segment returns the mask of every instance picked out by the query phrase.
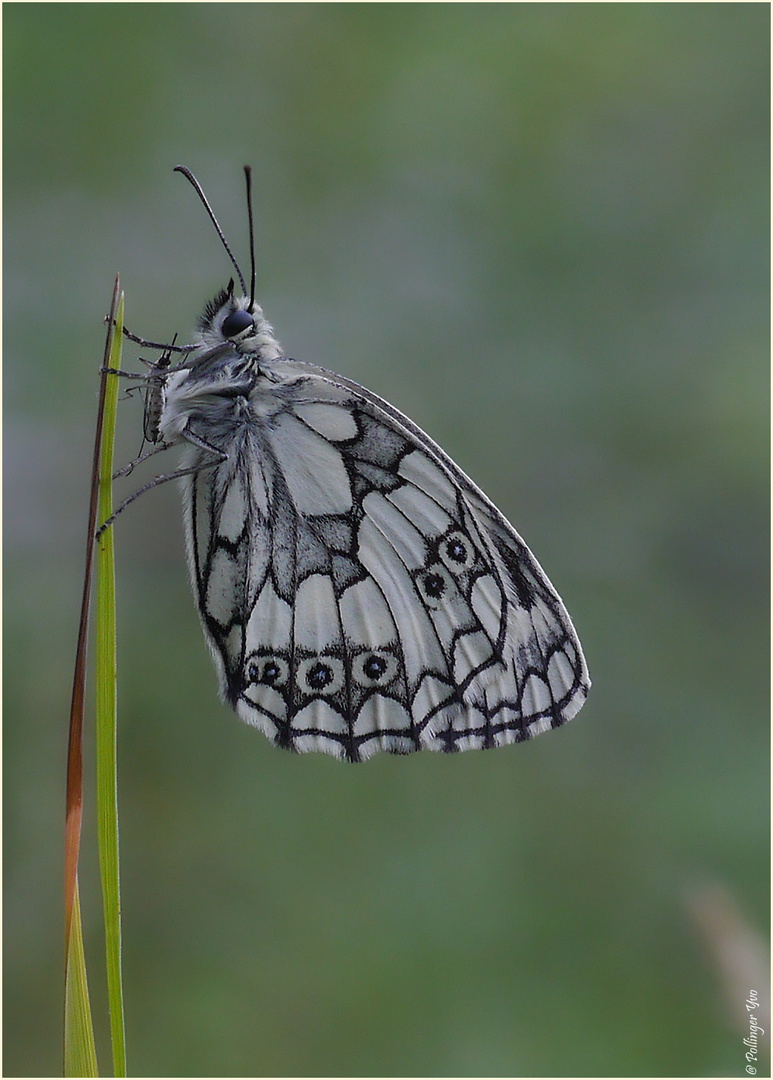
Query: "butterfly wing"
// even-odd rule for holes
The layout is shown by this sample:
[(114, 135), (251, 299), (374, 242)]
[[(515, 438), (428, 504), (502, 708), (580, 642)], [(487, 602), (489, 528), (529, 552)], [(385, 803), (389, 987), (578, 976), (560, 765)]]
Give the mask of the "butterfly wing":
[(405, 753), (424, 748), (449, 751), (489, 747), (523, 740), (569, 721), (581, 707), (591, 685), (580, 646), (564, 605), (525, 544), (491, 502), (426, 434), (389, 404), (353, 382), (313, 366), (283, 359), (263, 364), (246, 403), (227, 398), (228, 411), (205, 423), (192, 412), (188, 432), (228, 457), (214, 464), (199, 446), (191, 450), (191, 461), (203, 466), (185, 480), (186, 527), (193, 585), (205, 632), (218, 668), (222, 694), (242, 718), (281, 746), (298, 751), (318, 750), (357, 762), (380, 750)]

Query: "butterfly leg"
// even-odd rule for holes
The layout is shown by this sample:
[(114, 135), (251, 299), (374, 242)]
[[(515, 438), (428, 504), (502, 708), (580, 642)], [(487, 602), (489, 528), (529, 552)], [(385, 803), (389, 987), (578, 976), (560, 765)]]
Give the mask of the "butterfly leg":
[[(152, 342), (133, 334), (125, 327), (123, 327), (123, 335), (133, 342), (147, 348), (151, 348), (163, 351), (170, 350), (181, 353), (190, 352), (194, 347), (193, 345), (183, 346), (177, 346), (173, 344)], [(110, 322), (109, 316), (106, 316), (104, 320), (106, 324)], [(112, 325), (115, 326), (115, 320)]]
[(119, 470), (113, 473), (112, 478), (114, 480), (131, 474), (135, 468), (157, 453), (170, 449), (172, 445), (171, 443), (161, 442), (148, 451), (143, 453)]
[[(146, 492), (164, 483), (197, 473), (205, 469), (216, 467), (228, 458), (227, 454), (193, 433), (187, 428), (183, 433), (183, 438), (198, 448), (215, 456), (213, 461), (203, 463), (199, 462), (192, 466), (181, 468), (167, 474), (159, 475), (136, 491), (121, 503), (111, 516), (100, 526), (95, 535), (95, 539), (99, 539), (103, 533), (129, 505)], [(156, 450), (150, 452), (133, 464), (153, 455)], [(165, 444), (156, 449), (167, 449), (169, 444)]]
[(119, 369), (108, 367), (100, 367), (100, 373), (103, 374), (115, 375), (124, 378), (131, 379), (137, 381), (147, 382), (149, 375), (142, 373), (135, 373), (129, 372)]

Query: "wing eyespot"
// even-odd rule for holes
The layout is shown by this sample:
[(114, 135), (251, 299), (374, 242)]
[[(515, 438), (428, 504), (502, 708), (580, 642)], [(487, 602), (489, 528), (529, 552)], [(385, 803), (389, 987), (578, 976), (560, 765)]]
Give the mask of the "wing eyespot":
[(441, 539), (439, 546), (439, 556), (446, 567), (453, 573), (459, 573), (472, 568), (476, 560), (476, 550), (468, 537), (459, 530), (453, 530)]
[(419, 572), (416, 578), (418, 589), (423, 600), (429, 607), (434, 608), (439, 606), (452, 588), (452, 580), (446, 568), (439, 563)]
[(297, 688), (304, 694), (318, 696), (331, 696), (339, 692), (343, 688), (345, 680), (344, 666), (341, 660), (335, 657), (323, 656), (316, 656), (302, 660), (298, 665), (296, 676)]
[(283, 686), (287, 684), (289, 676), (289, 664), (282, 656), (268, 655), (249, 660), (246, 667), (247, 682), (254, 683), (275, 687)]
[(398, 666), (396, 657), (387, 651), (381, 650), (369, 650), (359, 655), (355, 660), (352, 666), (353, 677), (358, 684), (367, 689), (384, 686), (391, 682), (397, 674)]

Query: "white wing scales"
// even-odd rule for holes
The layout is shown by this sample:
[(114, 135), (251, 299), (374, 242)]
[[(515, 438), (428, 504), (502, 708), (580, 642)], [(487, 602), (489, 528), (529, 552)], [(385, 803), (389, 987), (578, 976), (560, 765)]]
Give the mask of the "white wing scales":
[(197, 470), (184, 480), (186, 525), (192, 581), (205, 633), (216, 662), (223, 696), (243, 718), (281, 746), (298, 751), (318, 750), (357, 762), (380, 750), (403, 753), (424, 748), (449, 751), (488, 747), (526, 739), (570, 720), (582, 705), (590, 684), (580, 646), (562, 603), (526, 546), (484, 495), (423, 432), (385, 402), (350, 381), (298, 361), (263, 357), (233, 347), (169, 378), (160, 428), (192, 442), (186, 465)]

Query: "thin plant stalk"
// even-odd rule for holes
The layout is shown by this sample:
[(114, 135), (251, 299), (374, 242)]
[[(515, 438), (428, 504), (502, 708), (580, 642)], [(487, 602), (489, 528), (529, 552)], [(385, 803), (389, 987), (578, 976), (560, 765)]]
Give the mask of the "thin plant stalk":
[[(97, 545), (97, 580), (95, 673), (96, 677), (96, 740), (98, 845), (103, 898), (107, 982), (114, 1077), (126, 1077), (126, 1054), (121, 959), (120, 893), (119, 873), (117, 757), (117, 679), (114, 542), (112, 526), (108, 526), (100, 535)], [(117, 374), (106, 375), (106, 387), (99, 475), (99, 521), (107, 521), (113, 513), (112, 496), (113, 455), (119, 380)], [(123, 319), (123, 295), (118, 304), (109, 366), (114, 370), (120, 369)]]

